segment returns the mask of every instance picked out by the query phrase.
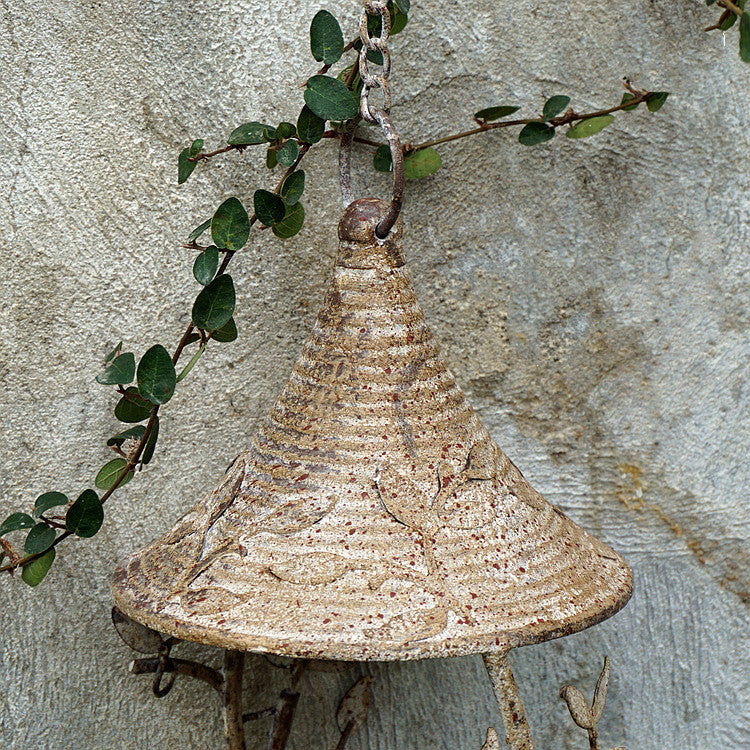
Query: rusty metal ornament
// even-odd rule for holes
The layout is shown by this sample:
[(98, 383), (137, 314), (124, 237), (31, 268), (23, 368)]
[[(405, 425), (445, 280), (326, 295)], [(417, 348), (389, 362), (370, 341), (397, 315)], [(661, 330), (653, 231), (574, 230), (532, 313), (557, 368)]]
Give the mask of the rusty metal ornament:
[(632, 573), (623, 559), (542, 498), (492, 439), (453, 378), (424, 319), (404, 260), (400, 219), (384, 241), (374, 233), (389, 205), (369, 197), (350, 203), (339, 224), (340, 249), (321, 311), (290, 377), (249, 446), (232, 464), (219, 486), (200, 501), (166, 534), (124, 560), (115, 571), (112, 588), (117, 607), (132, 619), (169, 636), (230, 649), (330, 660), (398, 660), (483, 653), (496, 691), (503, 691), (505, 653), (511, 648), (576, 632), (607, 618), (624, 606), (632, 592)]

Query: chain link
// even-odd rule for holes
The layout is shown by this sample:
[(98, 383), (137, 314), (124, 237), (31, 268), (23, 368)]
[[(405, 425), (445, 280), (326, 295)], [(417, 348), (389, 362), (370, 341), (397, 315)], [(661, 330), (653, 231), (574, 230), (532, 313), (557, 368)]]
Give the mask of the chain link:
[[(387, 0), (364, 0), (360, 21), (360, 36), (363, 46), (359, 58), (359, 71), (363, 86), (360, 99), (360, 109), (363, 119), (370, 123), (376, 123), (377, 119), (370, 107), (369, 98), (372, 90), (377, 88), (382, 91), (383, 100), (382, 111), (389, 115), (391, 106), (391, 94), (389, 80), (391, 65), (391, 60), (388, 42), (391, 25), (390, 13), (387, 7)], [(369, 68), (369, 62), (367, 56), (367, 51), (379, 51), (382, 56), (382, 69), (379, 75), (372, 73)], [(379, 36), (371, 37), (368, 28), (369, 16), (381, 16), (381, 30)]]

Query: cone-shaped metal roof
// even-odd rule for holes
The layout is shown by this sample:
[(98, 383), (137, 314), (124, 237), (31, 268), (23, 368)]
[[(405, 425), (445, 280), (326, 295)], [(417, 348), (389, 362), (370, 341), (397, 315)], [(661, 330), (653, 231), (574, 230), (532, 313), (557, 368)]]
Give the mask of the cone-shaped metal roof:
[(168, 533), (119, 564), (112, 587), (117, 606), (130, 617), (166, 634), (227, 648), (327, 659), (382, 660), (445, 656), (501, 650), (578, 631), (615, 613), (627, 602), (632, 590), (632, 574), (623, 559), (543, 499), (491, 438), (447, 368), (420, 309), (402, 253), (400, 225), (381, 243), (373, 231), (386, 205), (371, 198), (351, 203), (339, 224), (340, 250), (329, 289), (312, 333), (288, 381), (248, 448), (236, 459), (217, 489), (196, 504)]

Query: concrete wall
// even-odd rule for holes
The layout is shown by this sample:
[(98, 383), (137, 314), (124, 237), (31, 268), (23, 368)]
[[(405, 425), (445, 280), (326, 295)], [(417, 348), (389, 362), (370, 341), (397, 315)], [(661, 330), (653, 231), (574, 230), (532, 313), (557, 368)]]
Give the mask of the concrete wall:
[[(587, 745), (556, 694), (568, 680), (591, 692), (604, 653), (612, 657), (613, 677), (602, 733), (604, 748), (623, 744), (631, 750), (732, 750), (750, 746), (750, 564), (748, 480), (748, 297), (750, 69), (736, 57), (736, 32), (703, 34), (717, 14), (689, 0), (453, 2), (414, 2), (411, 24), (394, 45), (394, 117), (407, 141), (441, 135), (471, 124), (470, 113), (490, 103), (524, 102), (530, 116), (548, 95), (568, 92), (581, 110), (620, 101), (620, 77), (673, 95), (659, 115), (633, 111), (595, 138), (526, 149), (509, 133), (494, 133), (443, 147), (444, 171), (409, 187), (404, 216), (407, 251), (423, 305), (456, 375), (497, 440), (547, 497), (626, 556), (635, 570), (637, 593), (620, 616), (585, 633), (513, 654), (539, 749), (560, 750)], [(298, 86), (313, 70), (306, 29), (319, 3), (246, 0), (1, 1), (0, 308), (0, 517), (26, 506), (43, 490), (81, 491), (108, 455), (103, 441), (116, 429), (111, 391), (92, 382), (107, 349), (121, 338), (139, 355), (156, 340), (173, 347), (197, 290), (180, 240), (230, 194), (248, 201), (254, 188), (272, 184), (257, 152), (228, 156), (198, 169), (186, 186), (175, 185), (176, 153), (195, 136), (216, 147), (234, 126), (250, 119), (294, 119), (302, 101)], [(108, 504), (105, 527), (95, 540), (65, 544), (49, 577), (36, 591), (7, 578), (0, 582), (0, 745), (9, 748), (219, 748), (222, 744), (217, 699), (184, 679), (163, 701), (152, 697), (148, 678), (126, 674), (131, 654), (110, 628), (108, 578), (116, 561), (166, 528), (220, 478), (285, 379), (311, 323), (335, 250), (335, 226), (340, 209), (333, 143), (308, 158), (307, 225), (297, 237), (284, 243), (259, 232), (235, 263), (240, 339), (211, 351), (163, 412), (162, 443), (151, 466)], [(339, 674), (309, 674), (291, 748), (321, 750), (334, 746), (333, 711), (342, 692), (366, 669), (376, 676), (368, 725), (350, 743), (351, 750), (479, 750), (487, 723), (499, 721), (478, 659), (442, 662), (349, 667)], [(280, 689), (282, 675), (255, 656), (248, 667), (247, 707), (257, 707)], [(371, 171), (367, 149), (357, 148), (357, 192), (387, 195), (388, 179)], [(359, 5), (352, 1), (327, 4), (352, 31)], [(213, 650), (187, 645), (182, 653), (216, 662)]]

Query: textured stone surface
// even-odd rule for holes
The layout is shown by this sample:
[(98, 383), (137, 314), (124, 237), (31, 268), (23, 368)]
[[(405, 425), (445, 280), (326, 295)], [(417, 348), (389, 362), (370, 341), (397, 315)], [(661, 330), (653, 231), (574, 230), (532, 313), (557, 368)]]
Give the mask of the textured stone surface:
[[(443, 147), (444, 171), (407, 188), (405, 246), (420, 300), (454, 374), (492, 434), (536, 488), (580, 524), (623, 553), (635, 571), (636, 594), (621, 615), (582, 634), (512, 653), (516, 674), (539, 748), (579, 748), (586, 744), (556, 693), (568, 679), (590, 694), (605, 652), (612, 657), (613, 676), (601, 732), (604, 746), (700, 750), (744, 747), (750, 736), (750, 558), (747, 503), (748, 231), (750, 161), (746, 131), (750, 75), (737, 58), (734, 32), (710, 37), (699, 30), (714, 18), (700, 3), (568, 3), (469, 3), (414, 4), (412, 23), (396, 44), (394, 117), (408, 141), (439, 135), (467, 123), (475, 108), (498, 102), (540, 103), (550, 94), (568, 92), (582, 109), (618, 100), (619, 77), (676, 93), (659, 115), (632, 112), (594, 139), (524, 150), (510, 134), (496, 133)], [(247, 201), (253, 188), (270, 183), (258, 154), (249, 152), (198, 169), (185, 187), (174, 185), (176, 153), (193, 136), (217, 145), (234, 126), (252, 118), (293, 119), (302, 101), (297, 86), (312, 69), (305, 33), (318, 4), (202, 1), (26, 3), (0, 1), (1, 120), (0, 227), (5, 260), (0, 284), (1, 516), (52, 487), (72, 493), (88, 485), (107, 454), (103, 440), (116, 429), (110, 392), (91, 381), (109, 345), (123, 338), (139, 354), (158, 340), (170, 347), (185, 324), (196, 288), (179, 240), (229, 194)], [(335, 150), (328, 144), (308, 158), (307, 227), (286, 243), (260, 232), (233, 270), (239, 292), (239, 340), (205, 357), (164, 412), (161, 447), (147, 472), (114, 497), (97, 540), (67, 545), (46, 582), (35, 591), (7, 580), (0, 583), (0, 743), (13, 749), (221, 747), (216, 697), (182, 679), (165, 700), (152, 697), (148, 678), (127, 675), (130, 654), (110, 627), (108, 579), (116, 561), (166, 529), (215, 483), (248, 440), (289, 373), (310, 327), (335, 253), (338, 212)], [(478, 750), (497, 715), (481, 661), (470, 659), (368, 666), (375, 678), (369, 721), (351, 742), (352, 750)], [(340, 696), (365, 669), (357, 664), (340, 673), (307, 675), (292, 747), (322, 750), (335, 744), (334, 713)], [(282, 685), (279, 673), (259, 658), (249, 659), (247, 707), (263, 707)], [(389, 180), (365, 165), (354, 177), (359, 193), (386, 194)], [(327, 6), (352, 27), (356, 3)], [(188, 645), (183, 653), (218, 662), (212, 650)]]

